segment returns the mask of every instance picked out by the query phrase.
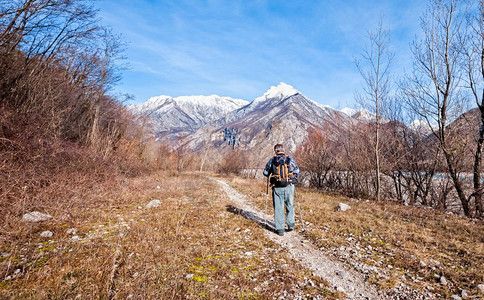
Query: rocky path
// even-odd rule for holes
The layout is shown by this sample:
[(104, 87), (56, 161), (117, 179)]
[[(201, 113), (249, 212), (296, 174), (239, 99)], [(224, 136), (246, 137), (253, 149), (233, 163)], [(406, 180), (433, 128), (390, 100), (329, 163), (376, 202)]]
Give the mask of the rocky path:
[[(288, 232), (283, 236), (279, 236), (267, 229), (266, 233), (267, 237), (288, 251), (291, 257), (300, 262), (301, 265), (313, 271), (316, 275), (329, 282), (334, 289), (345, 293), (349, 299), (381, 299), (383, 298), (373, 286), (365, 283), (363, 276), (359, 273), (346, 267), (340, 262), (326, 256), (309, 241), (296, 231)], [(273, 226), (273, 222), (267, 221), (273, 219), (272, 215), (268, 215), (251, 205), (250, 199), (229, 186), (225, 181), (219, 179), (211, 178), (217, 182), (229, 198), (234, 204), (233, 210), (247, 218), (251, 219), (263, 226), (269, 227)]]

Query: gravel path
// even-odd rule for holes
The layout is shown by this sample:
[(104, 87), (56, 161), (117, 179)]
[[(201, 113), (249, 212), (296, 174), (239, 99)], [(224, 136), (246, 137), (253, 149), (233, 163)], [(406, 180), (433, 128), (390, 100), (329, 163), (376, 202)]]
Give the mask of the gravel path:
[[(349, 299), (384, 299), (373, 286), (366, 284), (362, 275), (354, 270), (348, 268), (340, 262), (326, 256), (309, 241), (296, 231), (286, 232), (284, 236), (279, 236), (270, 230), (266, 230), (266, 235), (273, 241), (285, 248), (293, 259), (299, 261), (301, 265), (313, 271), (316, 275), (329, 282), (334, 289), (345, 293)], [(267, 225), (268, 228), (274, 227), (273, 222), (269, 221), (273, 219), (273, 215), (268, 215), (252, 206), (249, 198), (245, 195), (241, 194), (231, 187), (223, 180), (211, 178), (218, 183), (226, 194), (235, 205), (231, 209), (263, 226)]]

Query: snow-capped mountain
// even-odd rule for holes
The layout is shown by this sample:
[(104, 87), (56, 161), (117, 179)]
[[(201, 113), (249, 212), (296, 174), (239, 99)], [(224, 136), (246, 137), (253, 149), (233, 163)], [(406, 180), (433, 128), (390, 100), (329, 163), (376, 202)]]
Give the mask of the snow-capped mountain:
[(437, 129), (437, 127), (438, 126), (434, 125), (431, 127), (427, 121), (416, 119), (409, 125), (407, 126), (412, 130), (421, 134), (430, 134), (432, 131)]
[(341, 110), (341, 112), (354, 119), (361, 121), (373, 122), (377, 119), (376, 118), (375, 114), (364, 108), (358, 109), (358, 110), (346, 107)]
[[(376, 114), (364, 108), (358, 109), (358, 110), (346, 107), (340, 111), (353, 119), (357, 121), (366, 122), (376, 122)], [(389, 120), (385, 118), (380, 115), (380, 124), (384, 124), (389, 122)]]
[(219, 120), (219, 124), (229, 123), (242, 118), (247, 115), (254, 111), (260, 111), (265, 110), (269, 107), (276, 101), (280, 101), (294, 95), (300, 94), (300, 92), (295, 89), (291, 86), (285, 83), (281, 82), (278, 86), (272, 86), (261, 96), (256, 98), (251, 102), (245, 106), (233, 111), (223, 118)]
[(288, 84), (282, 82), (276, 86), (272, 86), (261, 96), (250, 102), (244, 100), (215, 96), (195, 96), (174, 98), (167, 96), (161, 96), (150, 98), (147, 102), (131, 107), (132, 111), (149, 116), (150, 121), (159, 141), (172, 141), (177, 140), (194, 150), (211, 149), (218, 152), (229, 151), (234, 148), (250, 149), (252, 153), (259, 153), (265, 155), (270, 152), (275, 143), (284, 143), (289, 152), (294, 152), (307, 136), (312, 129), (330, 127), (332, 132), (345, 128), (345, 124), (351, 124), (354, 120), (345, 114), (328, 106), (319, 104), (307, 98), (300, 92)]
[(207, 146), (207, 141), (216, 148), (223, 148), (229, 146), (244, 149), (250, 149), (252, 154), (259, 154), (266, 155), (271, 152), (273, 145), (280, 142), (284, 143), (288, 152), (294, 152), (308, 135), (311, 128), (320, 128), (327, 126), (343, 127), (345, 123), (351, 123), (350, 118), (344, 114), (327, 106), (323, 106), (307, 98), (294, 88), (281, 82), (278, 86), (274, 86), (261, 96), (256, 98), (249, 104), (233, 111), (223, 118), (214, 122), (210, 128), (206, 127), (201, 128), (193, 135), (188, 138), (191, 149), (196, 149), (203, 145)]
[(280, 83), (280, 84), (276, 86), (272, 86), (261, 96), (254, 99), (251, 104), (252, 107), (257, 107), (261, 105), (259, 104), (267, 103), (268, 100), (276, 99), (281, 100), (292, 96), (301, 93), (293, 87), (283, 82)]
[(153, 129), (158, 137), (169, 134), (176, 136), (185, 135), (194, 132), (199, 128), (224, 116), (228, 113), (250, 103), (245, 100), (226, 97), (221, 97), (216, 95), (208, 96), (184, 96), (173, 98), (169, 96), (161, 95), (163, 96), (153, 97), (147, 101), (138, 105), (133, 105), (128, 108), (135, 113), (148, 116)]
[(341, 108), (341, 112), (342, 112), (348, 116), (351, 117), (355, 114), (356, 114), (357, 110), (356, 110), (352, 108), (346, 107), (342, 109)]

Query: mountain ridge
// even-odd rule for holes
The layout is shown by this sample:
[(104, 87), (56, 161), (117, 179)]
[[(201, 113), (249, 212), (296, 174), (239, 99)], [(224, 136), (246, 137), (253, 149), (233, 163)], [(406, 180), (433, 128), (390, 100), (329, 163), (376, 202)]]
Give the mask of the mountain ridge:
[[(241, 148), (241, 149), (267, 153), (274, 143), (284, 143), (288, 151), (294, 152), (308, 135), (310, 130), (327, 126), (342, 127), (353, 122), (350, 116), (329, 106), (320, 104), (306, 97), (299, 91), (290, 85), (282, 82), (275, 86), (271, 86), (262, 96), (254, 98), (251, 102), (244, 100), (214, 95), (210, 96), (186, 96), (173, 98), (165, 95), (151, 98), (144, 103), (135, 106), (131, 106), (131, 110), (137, 113), (143, 113), (148, 116), (153, 127), (155, 138), (161, 142), (171, 144), (175, 147), (183, 145), (195, 151), (201, 151), (201, 149), (213, 148), (223, 152), (227, 149)], [(197, 106), (204, 109), (193, 109)]]
[[(294, 153), (312, 131), (324, 130), (327, 139), (337, 141), (345, 137), (354, 129), (354, 125), (368, 126), (376, 119), (374, 114), (365, 109), (358, 109), (345, 108), (340, 111), (329, 106), (320, 104), (304, 96), (301, 92), (289, 85), (282, 82), (278, 85), (270, 87), (263, 95), (250, 102), (245, 100), (214, 95), (210, 96), (186, 96), (173, 98), (165, 95), (151, 98), (146, 102), (136, 106), (130, 106), (133, 112), (146, 115), (153, 130), (153, 136), (157, 141), (165, 144), (172, 149), (183, 149), (210, 156), (213, 162), (237, 149), (250, 152), (251, 159), (261, 161), (266, 154), (272, 152), (273, 145), (277, 143), (283, 143), (289, 153)], [(424, 127), (417, 125), (412, 126), (401, 124), (413, 131), (428, 134)], [(380, 124), (387, 124), (389, 120), (382, 118)]]

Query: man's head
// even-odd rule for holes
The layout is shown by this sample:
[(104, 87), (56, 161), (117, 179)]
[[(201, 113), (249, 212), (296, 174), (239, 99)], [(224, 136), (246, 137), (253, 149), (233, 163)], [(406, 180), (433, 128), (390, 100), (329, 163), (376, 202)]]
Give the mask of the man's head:
[(284, 148), (282, 144), (277, 144), (274, 146), (274, 150), (276, 154), (280, 153), (284, 153)]

